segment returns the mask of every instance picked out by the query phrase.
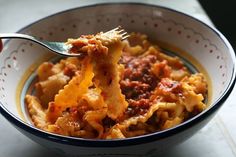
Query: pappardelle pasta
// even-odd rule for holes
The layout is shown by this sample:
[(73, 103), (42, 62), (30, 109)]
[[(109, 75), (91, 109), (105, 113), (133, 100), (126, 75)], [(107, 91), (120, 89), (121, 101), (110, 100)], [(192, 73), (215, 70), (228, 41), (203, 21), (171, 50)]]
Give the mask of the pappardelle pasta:
[(69, 39), (67, 43), (72, 45), (72, 53), (82, 52), (86, 53), (85, 57), (81, 59), (74, 57), (62, 59), (58, 63), (45, 62), (40, 65), (37, 70), (37, 81), (35, 84), (35, 95), (25, 95), (25, 101), (33, 123), (36, 127), (46, 131), (58, 134), (83, 138), (112, 139), (133, 137), (151, 133), (167, 129), (175, 126), (202, 112), (207, 107), (205, 103), (207, 96), (207, 81), (202, 73), (191, 74), (179, 58), (170, 56), (162, 52), (161, 48), (148, 41), (147, 36), (139, 33), (132, 33), (127, 40), (121, 41), (119, 37), (112, 41), (104, 41), (96, 35), (92, 35), (82, 36), (77, 39)]

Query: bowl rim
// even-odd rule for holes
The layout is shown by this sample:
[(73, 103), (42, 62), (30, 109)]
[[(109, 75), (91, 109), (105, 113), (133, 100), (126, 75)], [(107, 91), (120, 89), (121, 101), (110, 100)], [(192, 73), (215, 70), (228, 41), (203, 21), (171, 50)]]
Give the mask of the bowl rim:
[[(234, 87), (236, 80), (236, 66), (234, 61), (233, 70), (232, 68), (233, 72), (231, 76), (230, 81), (227, 87), (217, 101), (213, 103), (210, 107), (199, 114), (188, 120), (172, 128), (157, 132), (152, 133), (145, 135), (134, 137), (122, 139), (86, 139), (82, 138), (65, 136), (51, 133), (44, 131), (33, 126), (25, 122), (16, 116), (12, 113), (0, 102), (0, 113), (11, 123), (21, 129), (26, 131), (35, 136), (48, 140), (62, 144), (77, 146), (88, 147), (116, 147), (129, 146), (148, 143), (158, 140), (166, 138), (185, 130), (206, 119), (213, 115), (223, 104), (226, 100), (232, 91)], [(21, 32), (23, 30), (48, 18), (62, 14), (68, 12), (75, 10), (100, 6), (119, 5), (117, 6), (128, 5), (135, 5), (149, 7), (153, 7), (162, 9), (182, 15), (204, 25), (206, 27), (214, 32), (222, 41), (229, 50), (231, 57), (235, 59), (235, 54), (233, 49), (229, 42), (222, 33), (221, 33), (215, 28), (196, 18), (192, 16), (177, 10), (167, 7), (159, 5), (139, 2), (104, 2), (106, 3), (91, 4), (77, 7), (68, 9), (46, 16), (27, 25), (17, 31), (17, 32)], [(10, 41), (8, 40), (4, 43), (6, 44)]]

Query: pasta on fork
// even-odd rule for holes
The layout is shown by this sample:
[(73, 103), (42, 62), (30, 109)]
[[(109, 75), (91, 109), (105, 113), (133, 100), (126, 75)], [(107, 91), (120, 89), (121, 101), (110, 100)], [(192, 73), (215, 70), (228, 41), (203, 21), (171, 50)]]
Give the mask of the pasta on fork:
[(114, 36), (114, 40), (107, 40), (101, 32), (96, 35), (84, 35), (77, 39), (68, 39), (68, 44), (72, 45), (71, 53), (83, 52), (87, 54), (81, 59), (74, 57), (63, 59), (56, 63), (45, 62), (40, 65), (37, 70), (37, 82), (35, 86), (36, 95), (28, 94), (24, 98), (33, 123), (37, 127), (46, 131), (67, 136), (71, 136), (83, 138), (112, 139), (134, 137), (159, 131), (173, 127), (200, 113), (207, 107), (205, 103), (208, 91), (207, 81), (202, 73), (191, 74), (187, 68), (178, 57), (172, 57), (162, 52), (161, 48), (149, 41), (146, 35), (138, 33), (132, 33), (127, 40), (121, 41), (121, 36)]

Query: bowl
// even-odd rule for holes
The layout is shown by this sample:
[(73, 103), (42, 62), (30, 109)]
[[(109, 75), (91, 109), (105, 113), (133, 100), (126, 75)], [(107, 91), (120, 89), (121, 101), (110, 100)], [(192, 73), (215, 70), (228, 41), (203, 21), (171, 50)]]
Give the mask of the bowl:
[(203, 22), (183, 13), (168, 8), (152, 5), (133, 3), (108, 3), (76, 8), (68, 10), (46, 17), (31, 24), (21, 29), (19, 32), (32, 35), (42, 40), (65, 41), (69, 38), (77, 37), (83, 34), (89, 34), (109, 30), (119, 25), (129, 32), (139, 32), (147, 34), (152, 41), (159, 41), (163, 47), (168, 51), (172, 51), (183, 59), (187, 66), (190, 62), (195, 67), (200, 68), (208, 77), (210, 93), (208, 97), (208, 108), (196, 116), (175, 127), (165, 130), (146, 135), (123, 139), (106, 140), (88, 139), (84, 139), (64, 136), (46, 132), (36, 128), (32, 124), (29, 119), (28, 113), (24, 104), (24, 95), (27, 89), (29, 83), (33, 78), (32, 74), (40, 63), (53, 57), (52, 53), (34, 43), (23, 40), (10, 40), (6, 42), (3, 51), (0, 55), (0, 113), (21, 132), (34, 141), (48, 148), (53, 151), (69, 156), (135, 156), (141, 156), (152, 155), (161, 151), (164, 151), (184, 141), (193, 135), (210, 121), (224, 103), (230, 94), (235, 83), (235, 57), (233, 49), (227, 40), (219, 31)]

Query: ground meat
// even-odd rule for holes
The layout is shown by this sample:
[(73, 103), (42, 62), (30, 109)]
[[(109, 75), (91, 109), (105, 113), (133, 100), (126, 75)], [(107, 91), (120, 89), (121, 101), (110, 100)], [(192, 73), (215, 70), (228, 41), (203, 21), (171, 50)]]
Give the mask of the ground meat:
[(168, 78), (162, 78), (160, 82), (158, 84), (155, 93), (156, 91), (156, 95), (162, 95), (163, 97), (163, 101), (170, 102), (175, 102), (180, 98), (178, 97), (182, 97), (182, 91), (183, 93), (181, 83), (177, 81), (174, 81)]
[(124, 79), (128, 79), (132, 81), (139, 81), (143, 83), (146, 83), (151, 85), (152, 83), (157, 84), (155, 83), (156, 77), (152, 74), (151, 69), (151, 65), (156, 62), (157, 59), (156, 56), (152, 55), (142, 56), (137, 57), (135, 56), (129, 56), (123, 55), (121, 61), (121, 63), (125, 64)]
[(148, 92), (151, 88), (149, 84), (140, 82), (141, 81), (131, 81), (128, 79), (120, 81), (121, 89), (122, 89), (122, 93), (125, 94), (127, 100), (128, 99), (135, 99), (135, 100), (144, 98), (148, 98), (150, 96), (150, 92)]
[(149, 97), (150, 97), (152, 92), (155, 88), (156, 87), (158, 82), (158, 78), (152, 73), (151, 68), (151, 67), (157, 60), (156, 56), (152, 55), (142, 56), (135, 56), (123, 55), (120, 61), (121, 64), (124, 64), (125, 69), (123, 74), (122, 79), (120, 82), (121, 89), (123, 94), (126, 96), (126, 100), (129, 102), (130, 110), (127, 111), (128, 114), (133, 115), (145, 113), (144, 110), (145, 110), (150, 106)]
[(168, 78), (163, 78), (158, 84), (158, 90), (162, 91), (159, 93), (168, 93), (172, 94), (170, 93), (176, 94), (181, 92), (181, 86), (180, 82), (171, 80)]

